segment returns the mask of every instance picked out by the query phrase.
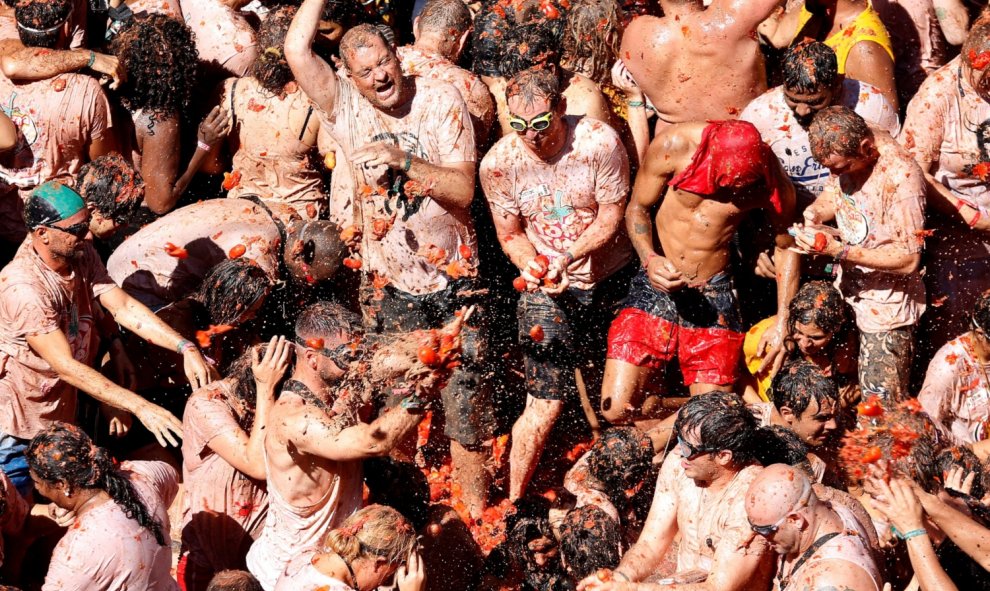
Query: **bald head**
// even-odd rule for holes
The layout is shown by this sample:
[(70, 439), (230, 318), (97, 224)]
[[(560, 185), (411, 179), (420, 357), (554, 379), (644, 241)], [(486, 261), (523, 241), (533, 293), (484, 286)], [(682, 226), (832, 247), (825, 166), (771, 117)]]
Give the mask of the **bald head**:
[[(768, 525), (775, 524), (787, 515), (805, 506), (812, 506), (816, 499), (811, 489), (812, 484), (809, 478), (799, 469), (783, 464), (775, 464), (765, 468), (752, 483), (746, 495), (745, 506), (750, 522), (757, 525)], [(800, 503), (807, 495), (808, 499), (806, 503)]]

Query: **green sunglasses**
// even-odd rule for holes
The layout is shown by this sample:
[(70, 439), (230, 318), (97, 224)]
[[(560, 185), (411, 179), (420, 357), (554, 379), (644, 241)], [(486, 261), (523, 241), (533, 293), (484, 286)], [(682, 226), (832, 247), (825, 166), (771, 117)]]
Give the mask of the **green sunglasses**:
[(512, 114), (509, 115), (509, 126), (514, 130), (518, 132), (525, 132), (529, 127), (536, 131), (542, 131), (547, 129), (552, 122), (554, 113), (552, 111), (548, 111), (534, 117), (534, 118), (528, 121), (527, 120)]

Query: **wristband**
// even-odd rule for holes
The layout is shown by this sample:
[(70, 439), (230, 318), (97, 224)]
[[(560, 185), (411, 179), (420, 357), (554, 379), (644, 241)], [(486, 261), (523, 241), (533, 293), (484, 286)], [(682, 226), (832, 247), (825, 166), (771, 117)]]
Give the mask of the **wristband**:
[(923, 535), (927, 535), (927, 531), (923, 528), (917, 529), (901, 534), (895, 530), (895, 535), (900, 539), (905, 541), (910, 539), (916, 537)]
[(568, 265), (572, 263), (575, 259), (575, 256), (569, 251), (565, 251), (564, 255), (563, 256), (565, 260)]
[(176, 346), (176, 352), (180, 354), (184, 354), (188, 350), (193, 349), (193, 350), (197, 349), (196, 345), (190, 341), (186, 339), (182, 339)]
[(850, 245), (846, 244), (843, 244), (842, 248), (839, 253), (838, 252), (834, 260), (841, 261), (847, 260), (850, 249)]
[(631, 582), (631, 580), (628, 576), (621, 572), (617, 570), (613, 570), (612, 573), (613, 577), (620, 577), (626, 582)]
[(202, 141), (197, 139), (197, 145), (198, 149), (208, 152), (211, 150), (211, 146), (208, 144)]
[(402, 168), (405, 172), (409, 172), (411, 168), (412, 162), (412, 154), (409, 152), (405, 152), (405, 160), (402, 166)]
[(627, 105), (630, 107), (637, 108), (642, 107), (646, 108), (646, 104), (645, 101), (627, 101)]
[(88, 62), (86, 66), (88, 68), (92, 68), (96, 60), (96, 55), (95, 51), (90, 50), (90, 56)]

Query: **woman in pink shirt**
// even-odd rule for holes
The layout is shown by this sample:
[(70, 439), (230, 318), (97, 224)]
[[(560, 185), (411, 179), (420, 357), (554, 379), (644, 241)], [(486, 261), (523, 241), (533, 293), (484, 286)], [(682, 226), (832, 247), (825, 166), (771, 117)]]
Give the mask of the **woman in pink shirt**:
[(395, 587), (400, 591), (422, 591), (426, 585), (423, 564), (415, 550), (416, 534), (411, 524), (393, 508), (381, 505), (370, 505), (353, 514), (337, 528), (327, 532), (321, 547), (305, 550), (290, 562), (277, 582), (274, 591), (296, 591), (306, 589), (319, 589), (329, 591), (371, 591), (385, 584), (395, 575)]
[(56, 422), (33, 438), (26, 453), (32, 479), (38, 492), (75, 516), (73, 523), (55, 548), (44, 585), (43, 591), (121, 591), (132, 589), (145, 591), (175, 591), (178, 587), (170, 575), (171, 557), (169, 524), (167, 510), (177, 491), (177, 473), (164, 462), (129, 462), (118, 466), (106, 450), (95, 446), (89, 437), (77, 427), (61, 422)]
[(187, 404), (183, 418), (183, 481), (186, 488), (181, 525), (182, 537), (182, 553), (177, 570), (180, 586), (186, 591), (203, 591), (215, 574), (223, 569), (244, 569), (246, 552), (264, 526), (268, 505), (263, 445), (269, 410), (274, 401), (275, 391), (289, 363), (292, 344), (283, 337), (271, 339), (266, 349), (255, 346), (233, 364), (228, 377), (194, 392)]

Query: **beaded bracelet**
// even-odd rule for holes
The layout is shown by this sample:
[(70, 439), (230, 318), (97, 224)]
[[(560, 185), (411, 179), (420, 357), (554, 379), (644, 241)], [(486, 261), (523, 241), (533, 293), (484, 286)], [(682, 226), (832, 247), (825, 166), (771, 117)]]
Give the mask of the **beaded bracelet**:
[(405, 160), (402, 167), (405, 172), (409, 172), (411, 168), (412, 162), (412, 154), (409, 152), (405, 152)]

